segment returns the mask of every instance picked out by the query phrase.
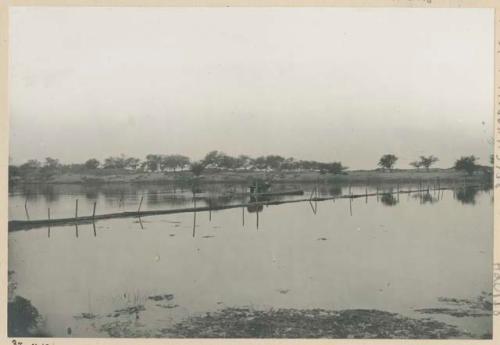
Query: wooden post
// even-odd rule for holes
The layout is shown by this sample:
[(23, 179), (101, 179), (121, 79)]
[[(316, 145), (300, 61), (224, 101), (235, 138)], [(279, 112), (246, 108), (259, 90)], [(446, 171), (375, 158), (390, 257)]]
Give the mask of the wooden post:
[(50, 212), (50, 208), (48, 208), (48, 218), (49, 222), (48, 229), (48, 236), (50, 239), (50, 218), (51, 220)]
[(256, 228), (258, 231), (259, 225), (259, 211), (257, 206), (256, 223)]
[(309, 198), (310, 202), (313, 198), (313, 197), (315, 194), (316, 189), (314, 187), (313, 190), (311, 191), (310, 200)]
[(196, 203), (195, 194), (193, 190), (193, 202), (194, 206), (193, 219), (193, 231), (192, 236), (194, 239), (195, 235), (196, 219)]
[(27, 206), (28, 199), (26, 197), (25, 204), (25, 209), (26, 215), (28, 222), (30, 219), (29, 214)]
[(368, 203), (368, 196), (367, 187), (365, 187), (365, 203)]
[(78, 225), (79, 224), (75, 223), (76, 237), (77, 239), (79, 237), (78, 226)]
[(96, 202), (94, 202), (93, 207), (93, 211), (92, 218), (95, 218), (96, 204)]
[(141, 196), (140, 204), (139, 205), (137, 213), (138, 212), (139, 214), (142, 204), (143, 200), (143, 196)]
[(95, 222), (92, 222), (93, 226), (94, 237), (96, 237), (96, 229)]
[(245, 224), (245, 209), (246, 208), (242, 207), (242, 224), (243, 228)]
[(379, 188), (377, 184), (376, 192), (377, 202), (379, 201)]
[(350, 214), (352, 217), (352, 197), (350, 197), (349, 200)]
[(76, 199), (75, 208), (75, 221), (78, 217), (78, 199)]

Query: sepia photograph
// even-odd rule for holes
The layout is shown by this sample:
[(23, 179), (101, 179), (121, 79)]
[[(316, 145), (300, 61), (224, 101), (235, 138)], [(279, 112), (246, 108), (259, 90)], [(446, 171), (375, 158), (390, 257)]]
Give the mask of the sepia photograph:
[(459, 339), (493, 339), (494, 299), (494, 235), (495, 11), (490, 8), (247, 7), (114, 7), (13, 6), (8, 9), (8, 149), (7, 315), (8, 338), (130, 338)]

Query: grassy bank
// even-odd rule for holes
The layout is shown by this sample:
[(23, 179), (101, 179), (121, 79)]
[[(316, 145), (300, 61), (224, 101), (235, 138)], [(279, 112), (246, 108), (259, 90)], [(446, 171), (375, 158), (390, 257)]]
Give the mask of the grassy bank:
[[(323, 174), (313, 171), (284, 171), (280, 172), (211, 170), (207, 170), (200, 176), (200, 180), (207, 183), (245, 183), (255, 178), (270, 179), (275, 183), (308, 182), (322, 181), (359, 184), (366, 183), (414, 183), (439, 180), (443, 182), (488, 182), (491, 178), (491, 168), (483, 167), (471, 175), (452, 169), (432, 169), (428, 170), (416, 169), (386, 171), (378, 170), (364, 170), (350, 171), (343, 174)], [(16, 183), (84, 184), (113, 183), (170, 183), (190, 181), (194, 176), (190, 171), (168, 172), (139, 172), (122, 169), (96, 169), (84, 171), (80, 173), (72, 173), (56, 174), (44, 179), (40, 179), (35, 176), (28, 176), (12, 182)]]

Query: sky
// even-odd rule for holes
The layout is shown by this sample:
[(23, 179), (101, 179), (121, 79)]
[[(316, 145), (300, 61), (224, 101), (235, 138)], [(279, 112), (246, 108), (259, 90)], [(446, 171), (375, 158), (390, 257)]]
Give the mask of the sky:
[(10, 158), (14, 165), (30, 159), (58, 158), (64, 163), (79, 163), (91, 158), (102, 160), (109, 156), (122, 154), (142, 158), (149, 154), (181, 154), (200, 160), (208, 151), (219, 150), (231, 155), (246, 154), (252, 156), (275, 154), (298, 159), (341, 162), (352, 169), (372, 169), (382, 154), (393, 153), (399, 157), (396, 167), (405, 168), (420, 155), (436, 155), (440, 160), (436, 166), (450, 168), (457, 157), (474, 154), (486, 165), (493, 148), (493, 11), (488, 9), (375, 9), (323, 8), (140, 8), (10, 7), (10, 63), (9, 70)]

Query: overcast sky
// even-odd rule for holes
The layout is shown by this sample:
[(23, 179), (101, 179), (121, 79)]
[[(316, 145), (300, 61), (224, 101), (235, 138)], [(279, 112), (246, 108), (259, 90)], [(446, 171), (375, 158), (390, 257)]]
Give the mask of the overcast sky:
[(397, 166), (403, 168), (420, 155), (434, 154), (440, 158), (438, 166), (449, 167), (458, 156), (475, 154), (484, 165), (493, 149), (493, 11), (485, 9), (427, 9), (225, 8), (28, 8), (10, 7), (10, 152), (13, 163), (50, 156), (67, 163), (122, 154), (142, 158), (149, 153), (182, 154), (198, 159), (211, 150), (220, 150), (232, 155), (245, 154), (255, 156), (271, 154), (324, 161), (340, 161), (352, 168), (373, 168), (382, 154), (393, 153), (400, 157)]

